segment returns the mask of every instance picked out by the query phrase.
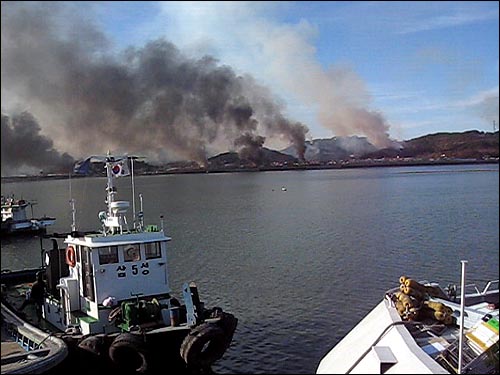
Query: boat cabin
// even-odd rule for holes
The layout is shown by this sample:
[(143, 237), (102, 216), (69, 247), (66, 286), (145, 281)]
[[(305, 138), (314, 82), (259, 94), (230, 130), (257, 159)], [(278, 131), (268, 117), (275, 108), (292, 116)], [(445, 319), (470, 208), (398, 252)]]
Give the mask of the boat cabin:
[[(46, 319), (63, 331), (72, 326), (79, 324), (83, 333), (105, 332), (117, 329), (112, 325), (106, 326), (111, 309), (123, 301), (140, 298), (156, 298), (161, 303), (168, 303), (170, 289), (168, 281), (166, 243), (171, 239), (165, 236), (162, 231), (147, 231), (118, 236), (97, 234), (88, 234), (81, 237), (68, 236), (66, 239), (65, 260), (69, 267), (69, 274), (65, 277), (48, 277), (48, 288), (54, 290), (54, 282), (59, 281), (55, 288), (59, 290), (60, 300), (50, 296), (46, 298), (44, 309)], [(53, 262), (54, 270), (57, 274), (61, 262)], [(50, 258), (57, 257), (46, 255), (47, 268), (51, 266)], [(62, 308), (57, 308), (60, 303)]]
[(31, 221), (27, 218), (26, 208), (31, 204), (24, 200), (16, 200), (12, 197), (4, 198), (6, 197), (2, 196), (1, 208), (2, 220), (2, 224), (8, 226), (4, 229), (11, 229), (10, 226), (17, 230), (27, 229), (32, 226)]
[[(45, 264), (47, 268), (47, 278), (49, 295), (44, 303), (44, 318), (63, 331), (76, 326), (83, 334), (106, 333), (119, 330), (110, 317), (112, 310), (121, 306), (124, 301), (139, 303), (139, 297), (146, 302), (154, 301), (157, 312), (162, 308), (167, 309), (161, 314), (168, 315), (170, 292), (167, 263), (166, 244), (171, 238), (165, 235), (163, 229), (154, 225), (144, 226), (142, 218), (142, 198), (139, 224), (130, 230), (126, 218), (129, 202), (115, 200), (116, 190), (113, 186), (113, 179), (108, 165), (108, 193), (107, 200), (108, 210), (100, 212), (98, 216), (102, 225), (102, 231), (82, 233), (77, 231), (73, 222), (73, 231), (65, 237), (63, 248), (53, 239), (53, 249), (45, 252)], [(169, 324), (169, 319), (164, 318), (165, 324)]]
[[(3, 278), (11, 287), (5, 295), (9, 297), (9, 305), (22, 310), (27, 302), (36, 302), (36, 317), (40, 326), (63, 339), (68, 346), (71, 357), (84, 366), (90, 365), (90, 357), (78, 355), (82, 350), (97, 357), (98, 372), (102, 372), (102, 365), (107, 364), (112, 368), (141, 373), (155, 369), (165, 369), (165, 364), (198, 373), (210, 373), (210, 365), (220, 359), (231, 343), (238, 319), (216, 306), (208, 310), (199, 297), (195, 282), (183, 283), (181, 300), (171, 295), (167, 263), (167, 243), (172, 239), (164, 234), (162, 215), (159, 225), (144, 225), (142, 198), (140, 193), (140, 211), (136, 214), (134, 192), (131, 203), (115, 199), (114, 178), (123, 176), (127, 160), (130, 159), (133, 173), (133, 157), (113, 157), (109, 154), (105, 158), (99, 157), (87, 158), (86, 163), (95, 158), (106, 163), (108, 181), (106, 202), (108, 210), (99, 212), (98, 217), (102, 226), (96, 231), (79, 232), (76, 228), (74, 199), (71, 199), (73, 220), (70, 233), (55, 233), (41, 237), (43, 267), (24, 273), (8, 274)], [(28, 286), (28, 282), (32, 282), (36, 271), (37, 283), (44, 281), (39, 270), (45, 271), (45, 294), (42, 302), (33, 291), (41, 289)], [(127, 221), (127, 210), (132, 207), (132, 220), (130, 227)], [(52, 243), (51, 248), (46, 246), (47, 237)], [(30, 321), (36, 324), (32, 315)], [(132, 177), (132, 193), (134, 188)]]

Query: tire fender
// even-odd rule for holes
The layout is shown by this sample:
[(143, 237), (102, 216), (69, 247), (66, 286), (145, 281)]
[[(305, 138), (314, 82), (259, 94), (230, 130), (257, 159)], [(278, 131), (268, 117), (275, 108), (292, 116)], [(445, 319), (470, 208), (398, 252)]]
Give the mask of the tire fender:
[(148, 353), (142, 336), (129, 333), (122, 333), (116, 337), (110, 346), (108, 354), (113, 363), (120, 368), (129, 370), (132, 369), (138, 373), (143, 373), (147, 371), (148, 367)]
[(225, 313), (222, 313), (222, 318), (220, 322), (219, 323), (220, 327), (224, 330), (226, 339), (225, 348), (225, 350), (227, 350), (232, 342), (233, 336), (237, 326), (238, 320), (233, 314), (227, 313), (223, 312)]
[(215, 324), (204, 323), (194, 328), (186, 337), (185, 337), (180, 349), (180, 355), (189, 367), (193, 367), (206, 368), (212, 365), (216, 361), (221, 358), (225, 351), (227, 338), (223, 329)]

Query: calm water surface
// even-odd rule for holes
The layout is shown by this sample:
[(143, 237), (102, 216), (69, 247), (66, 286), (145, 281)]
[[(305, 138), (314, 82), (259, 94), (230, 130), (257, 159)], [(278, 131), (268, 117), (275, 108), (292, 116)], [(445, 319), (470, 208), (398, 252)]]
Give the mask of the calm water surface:
[[(311, 171), (181, 175), (136, 177), (136, 194), (143, 193), (146, 223), (159, 223), (159, 216), (164, 215), (166, 233), (172, 237), (169, 250), (170, 282), (172, 289), (180, 293), (183, 281), (196, 281), (201, 296), (207, 306), (219, 306), (240, 318), (233, 343), (224, 357), (213, 369), (219, 373), (313, 373), (323, 355), (347, 333), (370, 310), (380, 301), (385, 290), (397, 285), (402, 274), (418, 279), (460, 284), (460, 260), (469, 259), (467, 281), (482, 284), (487, 280), (499, 278), (499, 165), (464, 165)], [(68, 180), (46, 181), (1, 184), (2, 194), (15, 193), (18, 198), (36, 199), (35, 216), (46, 214), (57, 218), (53, 231), (64, 232), (70, 228), (71, 216), (69, 208), (70, 190)], [(78, 230), (95, 230), (99, 224), (97, 213), (105, 208), (104, 203), (106, 182), (103, 177), (71, 180), (71, 194), (76, 200)], [(37, 238), (3, 238), (1, 244), (2, 268), (18, 269), (40, 265), (39, 242)], [(118, 179), (119, 199), (131, 199), (130, 180)]]

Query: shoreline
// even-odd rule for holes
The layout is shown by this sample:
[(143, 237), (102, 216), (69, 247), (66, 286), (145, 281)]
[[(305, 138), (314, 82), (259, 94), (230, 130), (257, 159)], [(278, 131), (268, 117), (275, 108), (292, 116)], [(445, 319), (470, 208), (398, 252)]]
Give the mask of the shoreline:
[[(487, 164), (499, 164), (499, 159), (485, 160), (457, 160), (451, 159), (449, 160), (412, 160), (376, 161), (364, 161), (342, 162), (326, 165), (303, 165), (276, 167), (240, 168), (222, 168), (200, 169), (180, 169), (169, 171), (164, 171), (140, 173), (134, 174), (137, 176), (155, 176), (160, 175), (183, 174), (218, 173), (229, 173), (258, 172), (278, 171), (319, 170), (364, 168), (383, 167), (431, 166), (434, 165), (464, 165)], [(32, 176), (13, 176), (1, 177), (1, 182), (5, 183), (46, 180), (53, 180), (68, 179), (70, 175), (57, 174), (52, 175)], [(105, 176), (92, 175), (86, 176), (72, 174), (70, 178), (101, 177)]]

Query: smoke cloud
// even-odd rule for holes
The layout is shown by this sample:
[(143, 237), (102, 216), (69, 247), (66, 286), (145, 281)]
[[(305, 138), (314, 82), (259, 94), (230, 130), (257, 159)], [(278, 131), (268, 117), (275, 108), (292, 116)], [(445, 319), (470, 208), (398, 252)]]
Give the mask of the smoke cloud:
[[(176, 21), (168, 29), (168, 33), (176, 33), (185, 46), (199, 46), (203, 40), (224, 40), (221, 45), (211, 47), (224, 56), (224, 61), (233, 61), (234, 65), (253, 72), (260, 79), (271, 84), (273, 88), (287, 97), (315, 112), (317, 122), (336, 136), (366, 136), (371, 143), (380, 148), (389, 147), (394, 143), (389, 136), (390, 124), (381, 112), (370, 108), (371, 100), (369, 92), (360, 76), (347, 66), (335, 65), (326, 68), (319, 63), (315, 47), (313, 42), (319, 30), (305, 19), (295, 24), (274, 20), (281, 17), (273, 16), (273, 12), (286, 14), (288, 6), (284, 3), (242, 2), (209, 2), (197, 3), (194, 10), (191, 3), (176, 2), (172, 3), (163, 3), (162, 10), (167, 17)], [(197, 24), (197, 33), (188, 32), (192, 24)]]
[[(75, 13), (71, 5), (50, 2), (36, 3), (7, 2), (2, 4), (1, 49), (2, 111), (12, 116), (12, 122), (2, 116), (2, 146), (4, 145), (4, 131), (13, 143), (20, 140), (19, 134), (27, 129), (34, 131), (32, 150), (46, 150), (49, 155), (68, 161), (69, 151), (75, 158), (104, 152), (108, 150), (141, 154), (157, 161), (166, 161), (181, 158), (205, 162), (209, 150), (221, 152), (228, 149), (249, 150), (262, 147), (267, 137), (277, 137), (296, 146), (299, 156), (303, 158), (305, 137), (309, 129), (303, 124), (289, 120), (283, 114), (283, 107), (266, 89), (258, 84), (249, 76), (236, 75), (233, 69), (208, 56), (196, 59), (187, 57), (172, 43), (162, 38), (151, 41), (142, 47), (131, 47), (120, 53), (111, 54), (112, 44), (90, 19)], [(23, 155), (22, 162), (28, 164), (31, 156), (33, 165), (44, 159), (33, 153)], [(2, 147), (2, 164), (15, 165), (14, 157), (4, 159), (4, 148)], [(20, 108), (25, 112), (21, 117), (25, 120), (13, 121)]]
[(2, 166), (1, 175), (13, 174), (17, 169), (27, 167), (34, 167), (42, 169), (45, 172), (62, 172), (66, 173), (71, 171), (74, 161), (72, 157), (66, 153), (61, 154), (53, 148), (53, 142), (46, 137), (40, 134), (41, 128), (31, 114), (24, 112), (10, 119), (7, 115), (2, 114), (1, 121), (1, 154)]
[[(379, 148), (391, 147), (394, 143), (389, 136), (390, 126), (382, 113), (369, 108), (370, 104), (370, 96), (361, 78), (353, 71), (347, 67), (339, 66), (333, 66), (326, 70), (317, 62), (314, 56), (315, 51), (309, 42), (306, 36), (312, 33), (307, 23), (296, 28), (261, 28), (253, 31), (262, 42), (265, 57), (268, 58), (270, 71), (283, 86), (287, 90), (294, 93), (302, 102), (317, 108), (317, 119), (323, 127), (330, 129), (337, 136), (365, 135), (369, 141)], [(293, 60), (293, 64), (287, 63)]]
[[(481, 118), (485, 120), (489, 124), (493, 123), (498, 124), (499, 122), (499, 97), (498, 90), (495, 92), (491, 92), (484, 94), (483, 98), (478, 102), (476, 106), (476, 110), (479, 114)], [(496, 128), (498, 129), (498, 125)]]
[(257, 136), (247, 133), (246, 133), (238, 137), (235, 141), (235, 146), (241, 146), (239, 153), (240, 157), (251, 161), (258, 165), (260, 165), (262, 161), (263, 155), (262, 147), (264, 143), (265, 138), (261, 136)]

